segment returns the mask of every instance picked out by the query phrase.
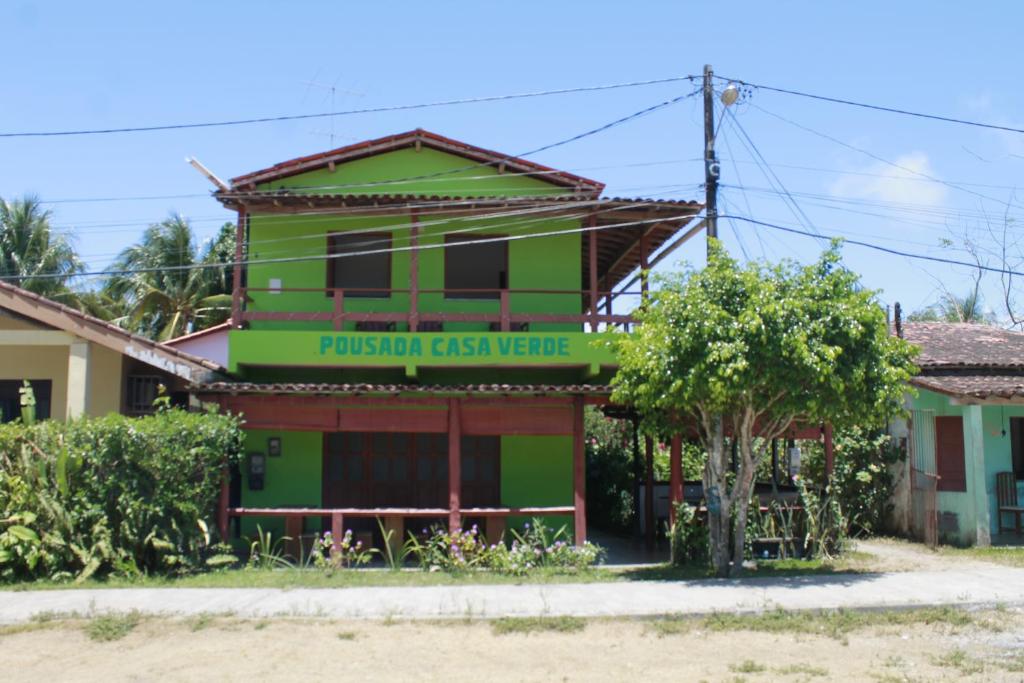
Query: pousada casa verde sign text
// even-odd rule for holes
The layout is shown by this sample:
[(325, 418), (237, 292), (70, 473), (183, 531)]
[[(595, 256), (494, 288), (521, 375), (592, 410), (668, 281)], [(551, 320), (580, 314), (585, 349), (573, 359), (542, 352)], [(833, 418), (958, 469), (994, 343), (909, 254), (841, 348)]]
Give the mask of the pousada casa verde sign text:
[(613, 351), (595, 342), (595, 335), (572, 331), (506, 333), (494, 332), (448, 332), (426, 333), (391, 332), (382, 333), (299, 330), (232, 330), (229, 335), (231, 370), (243, 366), (345, 366), (389, 367), (503, 365), (511, 366), (550, 365), (608, 367), (616, 365)]
[(320, 355), (333, 355), (339, 357), (378, 356), (408, 358), (412, 359), (469, 357), (486, 359), (491, 358), (525, 357), (566, 358), (570, 357), (568, 336), (500, 336), (493, 339), (486, 335), (445, 336), (349, 334), (321, 335), (319, 345)]

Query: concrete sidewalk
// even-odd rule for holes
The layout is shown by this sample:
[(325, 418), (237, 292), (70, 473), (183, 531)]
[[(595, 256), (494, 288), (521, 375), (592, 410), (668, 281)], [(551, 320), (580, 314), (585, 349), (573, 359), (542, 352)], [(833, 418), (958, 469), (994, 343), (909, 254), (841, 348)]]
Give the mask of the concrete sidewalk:
[(576, 615), (589, 617), (748, 612), (769, 609), (901, 608), (931, 605), (971, 607), (995, 605), (1024, 606), (1024, 570), (985, 564), (979, 568), (875, 574), (822, 575), (801, 577), (665, 582), (650, 581), (576, 584), (487, 585), (321, 589), (97, 589), (0, 592), (0, 623), (22, 622), (44, 613), (76, 613), (81, 615), (136, 610), (151, 615), (193, 615), (205, 613), (230, 613), (238, 617), (307, 616), (346, 619), (383, 619), (490, 618), (506, 616)]

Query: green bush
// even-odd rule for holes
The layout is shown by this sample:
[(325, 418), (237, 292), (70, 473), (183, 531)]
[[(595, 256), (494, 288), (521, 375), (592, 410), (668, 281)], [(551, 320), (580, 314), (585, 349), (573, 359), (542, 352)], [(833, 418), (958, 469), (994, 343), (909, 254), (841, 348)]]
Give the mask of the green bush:
[(0, 425), (0, 580), (47, 578), (59, 580), (109, 574), (178, 573), (198, 567), (215, 548), (209, 536), (224, 467), (240, 458), (241, 432), (235, 417), (163, 409), (153, 416), (138, 418), (110, 415), (100, 418), (84, 418), (66, 423), (47, 421), (29, 425), (17, 422)]
[(708, 529), (703, 523), (695, 508), (683, 502), (675, 504), (676, 515), (674, 523), (669, 530), (670, 544), (670, 560), (672, 565), (677, 567), (688, 566), (706, 566), (710, 560)]
[[(877, 534), (889, 530), (893, 508), (892, 500), (895, 487), (894, 467), (905, 460), (906, 455), (890, 436), (880, 430), (860, 427), (853, 427), (836, 432), (834, 440), (835, 461), (830, 493), (841, 508), (848, 524), (848, 533), (852, 536)], [(808, 457), (804, 460), (802, 473), (811, 488), (824, 486), (824, 457), (822, 448), (816, 444), (814, 448), (807, 449)]]

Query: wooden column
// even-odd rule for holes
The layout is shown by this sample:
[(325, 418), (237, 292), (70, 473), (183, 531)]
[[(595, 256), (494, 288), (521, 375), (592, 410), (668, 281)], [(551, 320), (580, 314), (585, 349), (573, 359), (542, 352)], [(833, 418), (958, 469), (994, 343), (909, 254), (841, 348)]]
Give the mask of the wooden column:
[(410, 215), (410, 239), (409, 243), (410, 249), (409, 282), (409, 306), (408, 323), (410, 332), (418, 332), (419, 318), (419, 258), (418, 254), (419, 224), (419, 211), (411, 208)]
[(589, 221), (589, 227), (592, 228), (588, 234), (588, 239), (589, 289), (589, 295), (591, 319), (591, 332), (597, 332), (599, 310), (598, 305), (598, 275), (597, 271), (598, 257), (598, 233), (596, 229), (596, 215), (591, 214)]
[(333, 553), (340, 551), (341, 542), (344, 533), (343, 520), (343, 516), (341, 512), (332, 512), (331, 517), (332, 552)]
[(575, 532), (574, 536), (576, 545), (582, 545), (586, 540), (586, 497), (584, 433), (584, 401), (582, 395), (573, 396), (573, 495)]
[(826, 423), (823, 429), (824, 451), (825, 461), (824, 465), (825, 469), (825, 478), (827, 482), (831, 480), (834, 468), (834, 459), (833, 432), (831, 424)]
[(449, 504), (449, 531), (453, 534), (461, 529), (461, 399), (453, 398), (449, 399), (448, 422)]
[(246, 237), (247, 211), (243, 208), (239, 208), (236, 226), (236, 241), (234, 257), (232, 295), (232, 302), (231, 323), (233, 328), (240, 328), (242, 324), (243, 297), (242, 292), (242, 262), (244, 258), (244, 244)]
[(683, 500), (682, 450), (682, 440), (680, 435), (674, 435), (671, 440), (670, 461), (670, 505), (669, 514), (670, 524), (674, 524), (676, 520), (676, 505)]
[(645, 513), (645, 544), (648, 549), (653, 549), (655, 537), (654, 490), (653, 457), (654, 445), (653, 438), (648, 436), (645, 440)]
[(649, 278), (647, 272), (649, 268), (648, 251), (648, 236), (646, 230), (641, 236), (639, 245), (640, 250), (641, 286), (641, 291), (642, 303), (645, 303), (649, 294)]
[(226, 467), (222, 472), (221, 484), (218, 503), (217, 516), (217, 524), (221, 542), (228, 542), (229, 534), (229, 519), (228, 510), (230, 499), (230, 472)]

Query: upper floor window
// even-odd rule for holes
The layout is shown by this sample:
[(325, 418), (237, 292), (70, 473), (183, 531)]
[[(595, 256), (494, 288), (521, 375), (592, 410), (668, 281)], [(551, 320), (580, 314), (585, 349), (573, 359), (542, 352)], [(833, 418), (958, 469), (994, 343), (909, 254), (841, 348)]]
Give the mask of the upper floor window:
[[(328, 255), (342, 255), (328, 260), (327, 267), (327, 289), (343, 289), (345, 298), (356, 297), (386, 298), (390, 296), (391, 282), (391, 233), (360, 233), (351, 234), (328, 234)], [(328, 296), (332, 296), (333, 292), (328, 292)]]
[(470, 299), (499, 299), (500, 291), (508, 287), (508, 243), (504, 241), (479, 241), (497, 236), (489, 235), (485, 238), (460, 235), (447, 235), (446, 239), (445, 258), (445, 296), (449, 298)]

